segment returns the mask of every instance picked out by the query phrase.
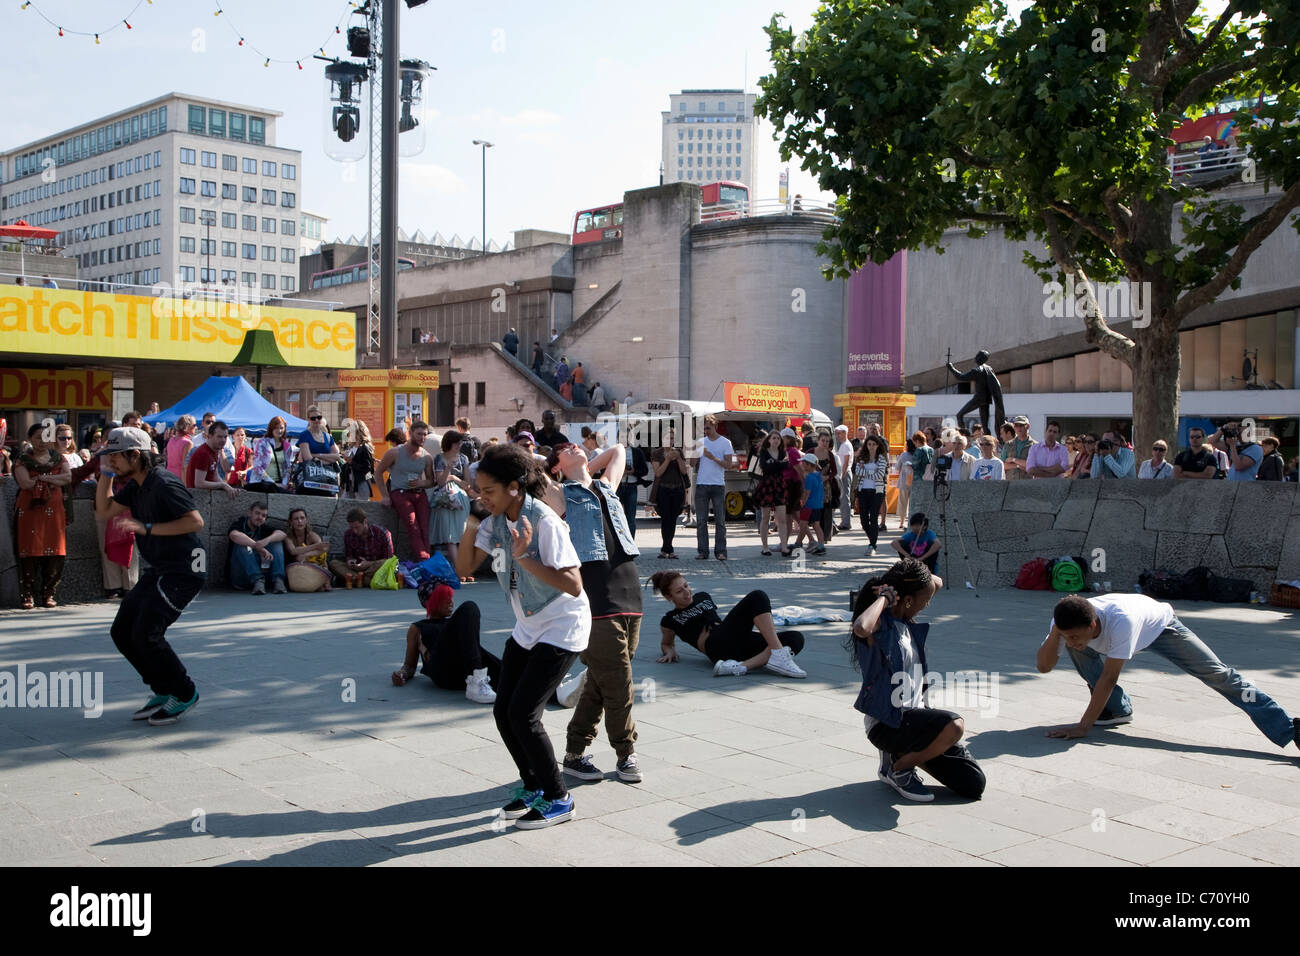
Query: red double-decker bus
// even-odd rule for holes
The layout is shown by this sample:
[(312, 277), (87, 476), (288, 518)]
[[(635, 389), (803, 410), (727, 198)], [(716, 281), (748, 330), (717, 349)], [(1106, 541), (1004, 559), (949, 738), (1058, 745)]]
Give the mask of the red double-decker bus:
[(747, 186), (739, 182), (721, 181), (702, 185), (701, 214), (702, 221), (709, 221), (721, 219), (735, 219), (747, 216), (749, 211), (749, 191)]
[(622, 238), (623, 214), (623, 205), (619, 203), (581, 211), (576, 214), (572, 241), (574, 245)]

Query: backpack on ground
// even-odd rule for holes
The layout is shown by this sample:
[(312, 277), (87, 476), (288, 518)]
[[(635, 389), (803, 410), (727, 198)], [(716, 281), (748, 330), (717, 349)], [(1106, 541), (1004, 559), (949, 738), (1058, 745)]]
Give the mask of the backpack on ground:
[(1051, 587), (1053, 591), (1074, 593), (1085, 589), (1084, 573), (1082, 566), (1075, 560), (1071, 558), (1062, 558), (1052, 562), (1050, 572)]
[(1139, 576), (1139, 585), (1143, 594), (1154, 599), (1173, 600), (1182, 599), (1184, 595), (1182, 576), (1172, 571), (1163, 568), (1143, 571)]
[(1248, 603), (1254, 586), (1251, 579), (1222, 577), (1216, 574), (1211, 574), (1209, 585), (1209, 600), (1218, 603)]
[(1020, 568), (1015, 583), (1015, 588), (1029, 590), (1049, 590), (1048, 561), (1040, 557), (1028, 561)]

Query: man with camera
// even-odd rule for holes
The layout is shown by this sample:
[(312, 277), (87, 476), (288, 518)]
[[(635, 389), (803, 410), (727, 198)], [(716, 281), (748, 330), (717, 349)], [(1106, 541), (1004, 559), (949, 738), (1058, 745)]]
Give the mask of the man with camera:
[(1233, 421), (1225, 424), (1207, 441), (1210, 445), (1224, 452), (1228, 457), (1229, 466), (1226, 470), (1226, 479), (1232, 481), (1255, 481), (1263, 455), (1263, 451), (1260, 445), (1243, 439), (1239, 422)]
[(1091, 478), (1136, 478), (1136, 462), (1134, 452), (1115, 431), (1107, 431), (1097, 444), (1091, 467)]

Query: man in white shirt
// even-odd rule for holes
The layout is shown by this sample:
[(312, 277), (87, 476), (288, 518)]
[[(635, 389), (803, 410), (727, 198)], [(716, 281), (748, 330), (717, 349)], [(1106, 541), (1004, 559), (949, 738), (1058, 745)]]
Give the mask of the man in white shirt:
[(718, 434), (716, 417), (710, 415), (705, 417), (703, 426), (704, 436), (696, 442), (700, 453), (697, 459), (694, 501), (697, 525), (697, 560), (707, 560), (709, 552), (708, 523), (709, 506), (713, 505), (715, 525), (715, 554), (719, 560), (726, 560), (725, 470), (736, 466), (736, 457), (730, 440)]
[(1079, 595), (1063, 596), (1054, 609), (1052, 628), (1037, 652), (1037, 669), (1044, 674), (1055, 668), (1062, 645), (1091, 691), (1090, 702), (1078, 724), (1052, 728), (1047, 736), (1068, 739), (1085, 737), (1092, 728), (1132, 722), (1132, 702), (1117, 682), (1124, 665), (1146, 647), (1205, 683), (1243, 711), (1271, 741), (1282, 748), (1292, 741), (1300, 748), (1300, 719), (1292, 719), (1281, 706), (1243, 678), (1238, 672), (1222, 663), (1208, 646), (1177, 619), (1171, 606), (1140, 594), (1117, 593), (1086, 599)]
[(927, 468), (923, 478), (933, 481), (936, 470), (936, 462), (940, 458), (947, 456), (951, 459), (951, 464), (948, 470), (948, 481), (969, 480), (976, 461), (975, 457), (966, 451), (966, 442), (965, 437), (954, 431), (948, 440), (943, 443), (936, 458)]
[(848, 426), (841, 424), (835, 428), (834, 439), (836, 446), (836, 455), (839, 460), (841, 497), (839, 531), (847, 531), (851, 529), (851, 502), (852, 484), (851, 477), (854, 448), (848, 437)]

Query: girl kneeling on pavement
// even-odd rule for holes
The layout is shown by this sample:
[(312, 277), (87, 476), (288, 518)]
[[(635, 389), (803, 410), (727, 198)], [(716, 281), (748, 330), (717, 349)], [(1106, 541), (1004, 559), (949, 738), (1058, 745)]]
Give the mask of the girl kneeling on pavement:
[(675, 638), (680, 637), (715, 663), (714, 676), (739, 676), (762, 667), (786, 677), (801, 678), (808, 676), (792, 659), (804, 648), (804, 637), (797, 631), (775, 632), (769, 597), (761, 590), (750, 591), (723, 619), (719, 618), (717, 606), (707, 592), (694, 593), (680, 571), (663, 571), (653, 574), (649, 582), (675, 608), (661, 619), (661, 663), (677, 662), (679, 658), (675, 650)]
[(562, 782), (553, 747), (541, 721), (545, 706), (580, 652), (587, 648), (591, 625), (591, 608), (583, 589), (579, 561), (565, 524), (542, 500), (548, 482), (531, 453), (514, 444), (487, 447), (479, 464), (477, 483), (483, 503), (490, 515), (476, 530), (468, 526), (458, 549), (457, 572), (465, 579), (490, 557), (517, 622), (504, 650), (494, 710), (497, 727), (521, 774), (522, 786), (501, 812), (524, 829), (547, 827), (573, 818), (573, 801)]
[(863, 713), (869, 741), (880, 751), (879, 779), (908, 799), (920, 802), (933, 801), (933, 794), (920, 782), (915, 768), (922, 769), (963, 798), (978, 799), (985, 789), (985, 776), (968, 750), (959, 743), (964, 731), (964, 720), (956, 713), (926, 707), (924, 675), (928, 672), (925, 645), (930, 625), (914, 621), (942, 585), (942, 580), (914, 557), (896, 562), (884, 575), (869, 579), (858, 593), (849, 645), (864, 680), (854, 708)]
[[(567, 523), (570, 539), (581, 562), (582, 588), (591, 606), (591, 634), (587, 649), (580, 655), (587, 668), (583, 688), (568, 728), (563, 773), (581, 780), (601, 780), (604, 775), (584, 752), (595, 741), (602, 712), (610, 742), (617, 756), (616, 773), (622, 781), (636, 783), (642, 780), (635, 751), (636, 729), (632, 713), (634, 694), (632, 660), (638, 643), (642, 612), (639, 574), (635, 560), (639, 552), (617, 493), (627, 461), (624, 446), (618, 443), (589, 461), (582, 447), (562, 440), (554, 445), (547, 461), (548, 471), (562, 483), (548, 488), (546, 502)], [(603, 472), (601, 479), (592, 479), (592, 472)]]

